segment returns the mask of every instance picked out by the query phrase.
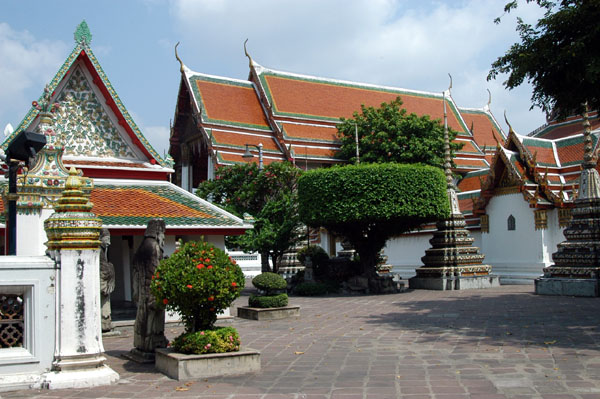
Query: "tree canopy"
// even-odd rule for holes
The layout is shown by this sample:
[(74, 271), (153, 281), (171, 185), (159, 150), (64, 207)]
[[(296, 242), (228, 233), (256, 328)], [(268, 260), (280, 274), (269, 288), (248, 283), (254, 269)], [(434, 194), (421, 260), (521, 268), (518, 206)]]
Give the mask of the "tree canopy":
[[(341, 142), (341, 150), (335, 155), (340, 159), (347, 160), (352, 163), (356, 163), (356, 151), (355, 134), (358, 129), (359, 147), (359, 157), (361, 163), (383, 163), (387, 162), (406, 163), (420, 163), (438, 167), (442, 167), (444, 160), (444, 150), (443, 127), (438, 120), (433, 120), (427, 115), (420, 116), (407, 112), (400, 97), (388, 103), (384, 103), (378, 108), (361, 105), (361, 113), (354, 112), (351, 119), (341, 118), (341, 122), (338, 126), (338, 136)], [(456, 150), (460, 148), (461, 144), (451, 143), (451, 150)], [(450, 130), (449, 135), (451, 142), (456, 136), (456, 132)]]
[(201, 183), (197, 190), (197, 195), (212, 202), (241, 217), (245, 214), (251, 215), (254, 220), (254, 229), (247, 231), (244, 235), (227, 238), (228, 246), (236, 247), (248, 252), (259, 252), (262, 257), (262, 271), (272, 271), (267, 259), (272, 258), (275, 272), (277, 271), (284, 253), (296, 244), (300, 239), (298, 233), (302, 225), (298, 216), (297, 195), (297, 180), (302, 171), (287, 162), (276, 162), (268, 165), (260, 172), (255, 163), (226, 166), (218, 169), (214, 180), (208, 180)]
[(301, 220), (310, 226), (322, 226), (337, 235), (347, 238), (359, 254), (361, 266), (364, 274), (374, 274), (378, 253), (385, 246), (387, 239), (413, 229), (424, 223), (449, 216), (449, 202), (447, 198), (445, 175), (441, 169), (425, 165), (404, 165), (393, 163), (385, 164), (366, 164), (318, 169), (306, 172), (298, 181), (299, 209)]
[[(508, 51), (494, 62), (488, 76), (488, 80), (495, 79), (498, 75), (508, 73), (508, 79), (502, 83), (509, 89), (517, 87), (526, 80), (533, 85), (532, 107), (537, 106), (548, 113), (555, 113), (560, 117), (565, 117), (571, 114), (583, 112), (585, 102), (591, 109), (600, 110), (600, 23), (600, 0), (563, 0), (559, 1), (537, 0), (527, 0), (528, 3), (533, 1), (546, 10), (543, 17), (538, 20), (535, 27), (524, 22), (521, 18), (517, 18), (517, 29), (521, 42), (513, 44)], [(505, 5), (505, 13), (514, 10), (518, 5), (518, 1), (512, 1)]]

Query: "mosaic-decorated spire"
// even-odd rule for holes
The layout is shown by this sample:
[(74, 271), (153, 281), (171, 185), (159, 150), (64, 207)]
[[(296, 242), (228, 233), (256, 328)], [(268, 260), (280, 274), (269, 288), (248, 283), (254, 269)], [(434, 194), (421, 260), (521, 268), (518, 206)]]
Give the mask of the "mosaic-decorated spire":
[(92, 35), (87, 24), (84, 19), (77, 27), (74, 33), (74, 39), (76, 43), (80, 45), (85, 47), (90, 44), (92, 39)]
[(47, 246), (49, 250), (71, 249), (74, 250), (99, 248), (100, 244), (99, 237), (102, 224), (101, 220), (91, 211), (92, 206), (88, 197), (83, 193), (84, 182), (75, 168), (71, 168), (65, 183), (65, 188), (55, 207), (55, 212), (45, 221), (44, 225), (48, 238)]
[[(447, 194), (451, 210), (450, 218), (436, 222), (436, 229), (430, 242), (431, 248), (425, 251), (425, 256), (421, 258), (424, 265), (416, 270), (416, 276), (409, 280), (410, 288), (444, 290), (455, 290), (473, 288), (487, 288), (499, 285), (498, 277), (490, 274), (491, 266), (482, 264), (485, 255), (479, 253), (479, 248), (471, 246), (474, 241), (466, 227), (466, 222), (460, 209), (452, 174), (451, 166), (452, 162), (447, 121), (446, 98), (446, 91), (443, 95), (444, 121), (444, 167), (447, 184)], [(452, 79), (450, 75), (450, 86), (447, 91), (449, 93), (452, 86)]]
[(536, 280), (536, 293), (546, 295), (600, 296), (598, 285), (600, 274), (600, 177), (595, 167), (589, 117), (586, 104), (583, 116), (584, 140), (583, 169), (580, 176), (579, 188), (572, 212), (572, 217), (564, 233), (566, 240), (557, 245), (557, 251), (552, 256), (554, 264), (543, 269), (544, 276)]

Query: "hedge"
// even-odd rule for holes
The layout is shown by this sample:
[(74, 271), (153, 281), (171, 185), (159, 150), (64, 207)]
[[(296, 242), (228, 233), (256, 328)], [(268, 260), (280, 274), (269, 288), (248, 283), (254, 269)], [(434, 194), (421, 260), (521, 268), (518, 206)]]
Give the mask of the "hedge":
[(345, 225), (385, 222), (401, 223), (403, 231), (417, 226), (425, 221), (448, 217), (450, 212), (446, 191), (445, 175), (441, 169), (424, 165), (390, 164), (368, 164), (316, 169), (308, 171), (299, 178), (298, 185), (300, 218), (307, 224), (312, 226)]

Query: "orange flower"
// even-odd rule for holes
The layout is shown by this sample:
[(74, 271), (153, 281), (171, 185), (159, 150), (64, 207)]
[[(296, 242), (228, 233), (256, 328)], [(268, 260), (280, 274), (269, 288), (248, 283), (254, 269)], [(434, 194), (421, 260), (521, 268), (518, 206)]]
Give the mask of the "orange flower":
[(231, 285), (232, 287), (236, 287), (237, 285), (237, 283), (236, 282), (232, 282)]
[(204, 264), (198, 264), (196, 267), (199, 269), (201, 269), (205, 267)]
[(187, 287), (188, 289), (192, 289), (194, 287), (190, 284), (188, 284)]
[(210, 296), (206, 299), (208, 299), (208, 301), (214, 301), (214, 296)]
[(207, 262), (210, 262), (210, 259), (207, 258), (203, 261)]
[(214, 266), (211, 265), (207, 266), (207, 269), (212, 269), (213, 267)]
[(168, 304), (169, 300), (168, 302), (168, 299), (164, 298), (166, 299), (163, 299), (163, 304), (166, 304), (164, 305)]

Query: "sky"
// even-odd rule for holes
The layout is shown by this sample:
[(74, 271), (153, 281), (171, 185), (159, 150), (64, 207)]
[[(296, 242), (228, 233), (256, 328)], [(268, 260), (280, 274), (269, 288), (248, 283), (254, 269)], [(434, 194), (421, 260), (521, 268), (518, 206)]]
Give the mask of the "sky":
[[(517, 15), (533, 24), (543, 13), (535, 4), (521, 4), (515, 13), (503, 15), (504, 0), (184, 0), (62, 0), (44, 1), (1, 0), (0, 5), (0, 136), (9, 122), (15, 128), (75, 47), (73, 34), (78, 24), (85, 19), (92, 34), (91, 47), (121, 100), (152, 145), (161, 155), (168, 151), (169, 127), (174, 115), (180, 79), (179, 64), (174, 56), (174, 45), (179, 42), (178, 52), (185, 65), (196, 72), (247, 80), (249, 70), (243, 47), (244, 40), (248, 39), (247, 49), (254, 61), (271, 69), (337, 79), (440, 93), (449, 87), (448, 72), (453, 77), (452, 96), (459, 107), (480, 108), (487, 103), (490, 90), (492, 112), (505, 131), (504, 112), (516, 132), (525, 135), (545, 123), (545, 115), (538, 108), (531, 110), (531, 87), (527, 83), (509, 92), (502, 84), (506, 75), (491, 81), (486, 80), (492, 62), (520, 40), (515, 30)], [(498, 16), (503, 16), (500, 25), (493, 22)]]

